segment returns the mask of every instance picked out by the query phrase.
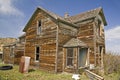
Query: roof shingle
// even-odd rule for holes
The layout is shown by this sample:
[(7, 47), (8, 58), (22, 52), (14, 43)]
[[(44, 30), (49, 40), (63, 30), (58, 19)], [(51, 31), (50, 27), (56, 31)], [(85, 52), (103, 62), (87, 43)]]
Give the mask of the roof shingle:
[(101, 7), (97, 8), (86, 12), (81, 13), (77, 15), (71, 16), (67, 18), (66, 19), (66, 20), (71, 22), (74, 23), (88, 19), (96, 17), (102, 9)]

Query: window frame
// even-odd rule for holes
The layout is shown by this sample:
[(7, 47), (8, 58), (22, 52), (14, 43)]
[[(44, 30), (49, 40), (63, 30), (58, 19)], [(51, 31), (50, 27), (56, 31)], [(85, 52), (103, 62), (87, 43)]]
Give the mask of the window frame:
[[(35, 46), (35, 62), (39, 62), (40, 60), (40, 46)], [(37, 53), (37, 48), (39, 48), (39, 53)], [(37, 54), (39, 56), (37, 61)]]
[(39, 20), (37, 22), (37, 35), (41, 35), (40, 34), (42, 31), (42, 22), (43, 21)]
[[(74, 64), (74, 48), (70, 47), (68, 48), (66, 48), (66, 66), (70, 68), (73, 68)], [(73, 53), (72, 57), (68, 57), (68, 49), (72, 49), (72, 55)], [(72, 62), (71, 63), (73, 64), (69, 65), (68, 64), (68, 59), (72, 59)]]
[(103, 31), (103, 26), (102, 21), (98, 20), (98, 31), (97, 31), (99, 36), (102, 36), (103, 32), (102, 29)]

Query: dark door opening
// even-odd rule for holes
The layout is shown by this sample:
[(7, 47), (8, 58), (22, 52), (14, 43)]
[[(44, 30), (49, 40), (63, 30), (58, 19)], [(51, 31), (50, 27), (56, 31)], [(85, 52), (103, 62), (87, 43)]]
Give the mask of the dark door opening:
[(88, 49), (86, 48), (80, 48), (79, 51), (79, 67), (85, 67), (85, 66), (87, 59), (87, 53)]

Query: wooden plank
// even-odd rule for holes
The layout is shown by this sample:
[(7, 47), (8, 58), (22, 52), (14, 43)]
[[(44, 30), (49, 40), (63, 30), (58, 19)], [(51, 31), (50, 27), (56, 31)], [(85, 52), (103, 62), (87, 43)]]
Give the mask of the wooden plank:
[(87, 75), (90, 80), (104, 80), (104, 78), (90, 71), (86, 69), (85, 70), (85, 71)]
[(94, 52), (95, 60), (94, 63), (96, 67), (96, 26), (94, 22), (93, 24), (94, 36)]

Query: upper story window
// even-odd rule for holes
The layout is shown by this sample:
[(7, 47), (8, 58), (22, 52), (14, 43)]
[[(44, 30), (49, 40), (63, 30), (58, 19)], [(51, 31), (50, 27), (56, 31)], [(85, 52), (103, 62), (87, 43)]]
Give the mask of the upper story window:
[(41, 21), (40, 19), (37, 23), (37, 34), (39, 35), (41, 32)]
[(98, 21), (98, 27), (97, 31), (99, 36), (102, 36), (103, 34), (103, 26), (101, 21)]

